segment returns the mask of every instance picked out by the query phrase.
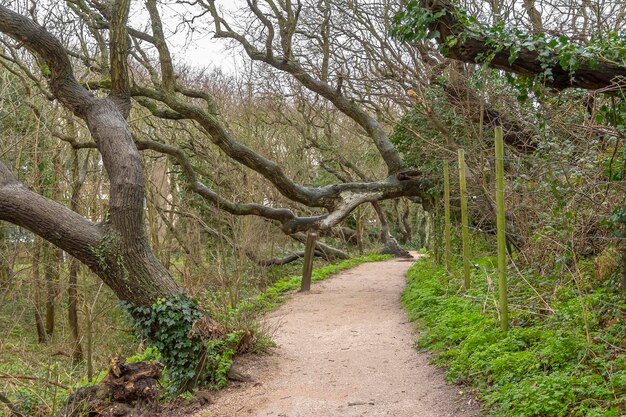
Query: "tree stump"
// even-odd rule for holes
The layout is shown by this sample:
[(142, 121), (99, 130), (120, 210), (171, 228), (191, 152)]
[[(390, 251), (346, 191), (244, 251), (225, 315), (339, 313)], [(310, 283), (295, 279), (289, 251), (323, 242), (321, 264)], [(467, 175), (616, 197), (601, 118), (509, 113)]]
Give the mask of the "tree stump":
[(109, 366), (109, 372), (102, 381), (95, 385), (81, 388), (70, 395), (65, 407), (58, 413), (58, 417), (76, 417), (80, 416), (101, 417), (115, 416), (120, 417), (127, 417), (145, 415), (147, 409), (155, 410), (158, 406), (157, 400), (158, 394), (158, 383), (163, 366), (160, 362), (146, 362), (124, 363), (113, 357)]

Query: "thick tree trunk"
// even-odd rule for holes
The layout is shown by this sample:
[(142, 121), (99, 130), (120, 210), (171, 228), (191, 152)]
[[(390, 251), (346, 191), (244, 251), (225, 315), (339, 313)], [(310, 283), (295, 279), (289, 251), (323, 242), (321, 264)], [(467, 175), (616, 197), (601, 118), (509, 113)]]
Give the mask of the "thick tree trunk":
[[(0, 161), (0, 218), (25, 228), (60, 248), (90, 268), (120, 299), (128, 302), (135, 307), (152, 305), (159, 299), (180, 295), (182, 291), (151, 250), (144, 224), (145, 177), (141, 160), (126, 119), (130, 111), (130, 82), (127, 62), (128, 48), (126, 27), (131, 0), (119, 0), (110, 3), (109, 51), (110, 55), (111, 97), (97, 99), (76, 80), (69, 57), (61, 43), (42, 27), (33, 21), (0, 5), (0, 31), (18, 41), (27, 49), (36, 53), (40, 62), (47, 65), (49, 85), (53, 95), (68, 109), (85, 121), (99, 152), (110, 183), (108, 212), (103, 222), (96, 224), (63, 205), (32, 191), (19, 182), (4, 164)], [(203, 337), (193, 336), (194, 351), (189, 350), (186, 359), (199, 371), (209, 356)], [(179, 324), (189, 326), (183, 337), (189, 337), (194, 324), (183, 313), (167, 330), (157, 329), (161, 332), (180, 328)], [(166, 363), (178, 365), (173, 357), (180, 354), (179, 349), (161, 352)], [(158, 339), (157, 330), (154, 325), (143, 334), (154, 341)], [(204, 313), (191, 302), (186, 310), (197, 308), (195, 317), (204, 317)], [(93, 312), (89, 311), (88, 326), (90, 326)], [(87, 342), (89, 358), (91, 355), (91, 343)], [(148, 0), (153, 10), (157, 2)], [(193, 381), (180, 381), (191, 386)], [(207, 382), (194, 379), (193, 383)], [(130, 308), (136, 314), (140, 309)], [(206, 338), (213, 337), (207, 332)]]
[[(64, 206), (31, 191), (16, 180), (4, 165), (0, 161), (0, 220), (5, 220), (28, 229), (64, 250), (85, 264), (111, 288), (119, 298), (137, 304), (150, 304), (158, 298), (180, 293), (180, 289), (168, 273), (151, 252), (143, 232), (141, 216), (119, 220), (116, 228), (112, 223), (113, 213), (126, 210), (131, 206), (122, 204), (110, 208), (109, 220), (103, 224), (96, 224), (86, 219)], [(119, 182), (125, 178), (118, 178)]]
[(103, 224), (95, 224), (64, 206), (33, 192), (17, 181), (6, 166), (0, 162), (0, 218), (30, 230), (80, 260), (102, 279), (121, 299), (136, 304), (147, 305), (159, 298), (179, 294), (181, 290), (150, 249), (143, 225), (144, 183), (143, 170), (138, 150), (132, 138), (126, 119), (130, 106), (129, 85), (126, 58), (126, 22), (129, 2), (119, 2), (114, 5), (114, 20), (111, 25), (111, 50), (112, 98), (97, 99), (79, 83), (74, 76), (70, 60), (60, 42), (43, 28), (31, 20), (0, 5), (0, 31), (18, 40), (31, 50), (36, 52), (50, 69), (49, 85), (53, 93), (63, 105), (85, 121), (100, 153), (110, 182), (108, 216)]

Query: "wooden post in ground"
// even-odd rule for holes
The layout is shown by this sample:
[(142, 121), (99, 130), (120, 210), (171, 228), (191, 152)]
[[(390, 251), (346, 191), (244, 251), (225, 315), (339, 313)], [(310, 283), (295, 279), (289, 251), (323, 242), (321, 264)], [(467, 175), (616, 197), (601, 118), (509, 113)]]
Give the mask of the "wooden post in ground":
[(302, 278), (300, 291), (309, 291), (311, 286), (311, 278), (312, 274), (315, 244), (318, 235), (314, 232), (309, 232), (306, 240), (304, 261)]
[(503, 132), (501, 127), (495, 128), (495, 154), (496, 176), (496, 201), (497, 223), (498, 261), (498, 276), (499, 298), (501, 328), (504, 332), (508, 330), (508, 304), (507, 295), (508, 291), (507, 284), (507, 258), (506, 243), (505, 220), (504, 180), (504, 155)]
[(451, 259), (452, 255), (451, 244), (451, 226), (450, 203), (450, 184), (449, 167), (449, 163), (446, 159), (444, 162), (444, 208), (445, 224), (444, 229), (445, 251), (445, 266), (448, 272), (451, 270)]
[(463, 149), (459, 149), (458, 153), (459, 173), (460, 187), (461, 211), (462, 223), (462, 249), (464, 273), (464, 287), (467, 291), (470, 287), (469, 244), (469, 231), (468, 208), (468, 202), (466, 178), (466, 169), (465, 158)]

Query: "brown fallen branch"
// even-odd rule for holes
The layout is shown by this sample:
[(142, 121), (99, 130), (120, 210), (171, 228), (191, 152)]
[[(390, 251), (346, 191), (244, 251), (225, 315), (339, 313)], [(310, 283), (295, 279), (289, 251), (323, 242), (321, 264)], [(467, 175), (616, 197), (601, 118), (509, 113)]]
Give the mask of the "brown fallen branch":
[(41, 382), (51, 385), (70, 391), (73, 389), (68, 386), (58, 382), (49, 380), (45, 378), (37, 377), (28, 375), (0, 373), (0, 379), (17, 380), (29, 380)]
[(20, 412), (12, 402), (1, 392), (0, 393), (0, 402), (6, 405), (9, 410), (11, 411), (11, 415), (15, 417), (26, 417), (28, 416)]
[(102, 381), (95, 385), (78, 389), (70, 395), (64, 408), (59, 412), (57, 416), (70, 417), (76, 417), (86, 415), (102, 415), (129, 416), (134, 415), (133, 410), (136, 404), (144, 409), (146, 405), (158, 406), (157, 399), (159, 386), (158, 381), (161, 376), (163, 365), (158, 362), (147, 362), (123, 363), (114, 357), (109, 366), (109, 372)]

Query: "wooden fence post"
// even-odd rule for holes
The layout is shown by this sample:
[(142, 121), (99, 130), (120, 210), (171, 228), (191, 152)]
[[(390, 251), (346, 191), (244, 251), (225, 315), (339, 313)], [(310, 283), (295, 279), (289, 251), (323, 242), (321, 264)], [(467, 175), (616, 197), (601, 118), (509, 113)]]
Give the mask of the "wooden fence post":
[(305, 252), (301, 285), (301, 292), (310, 290), (314, 256), (315, 244), (318, 235), (314, 232), (308, 232), (305, 248)]
[(496, 202), (497, 224), (498, 262), (498, 279), (501, 328), (504, 332), (508, 330), (508, 304), (507, 295), (508, 291), (507, 284), (507, 260), (505, 222), (504, 180), (504, 155), (503, 132), (501, 127), (495, 128), (495, 154), (496, 176)]
[(451, 218), (450, 211), (450, 184), (449, 167), (449, 163), (446, 159), (444, 162), (444, 208), (445, 224), (444, 228), (445, 250), (445, 266), (448, 272), (451, 271), (451, 259), (452, 255), (451, 244)]
[(464, 287), (467, 291), (470, 287), (469, 239), (468, 202), (466, 176), (466, 169), (465, 158), (463, 149), (458, 149), (458, 156), (459, 174), (460, 186), (461, 209), (462, 225), (462, 246), (464, 275)]

